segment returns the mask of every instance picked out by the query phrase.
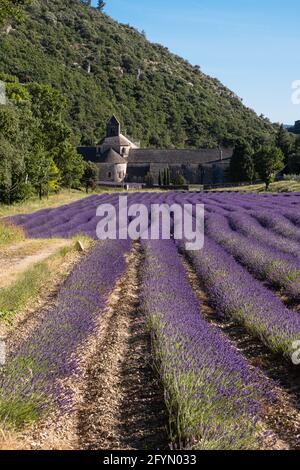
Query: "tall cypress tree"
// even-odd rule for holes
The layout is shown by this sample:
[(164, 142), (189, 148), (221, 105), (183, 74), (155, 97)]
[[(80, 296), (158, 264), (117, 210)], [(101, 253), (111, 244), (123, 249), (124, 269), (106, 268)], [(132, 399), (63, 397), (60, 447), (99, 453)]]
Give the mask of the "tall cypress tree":
[(167, 172), (167, 186), (170, 186), (171, 182), (170, 170), (168, 167)]
[(167, 184), (167, 178), (166, 169), (164, 169), (163, 174), (163, 186), (166, 186)]
[(162, 183), (161, 172), (159, 169), (159, 173), (158, 184), (160, 186), (162, 186)]

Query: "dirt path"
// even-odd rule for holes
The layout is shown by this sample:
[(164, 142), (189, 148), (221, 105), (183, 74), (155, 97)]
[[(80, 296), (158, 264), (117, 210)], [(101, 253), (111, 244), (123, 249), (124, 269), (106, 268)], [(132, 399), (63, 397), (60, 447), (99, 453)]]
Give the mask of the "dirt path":
[(195, 292), (201, 303), (201, 311), (206, 320), (218, 327), (231, 342), (246, 358), (252, 366), (257, 368), (268, 379), (273, 379), (276, 383), (276, 393), (277, 397), (275, 403), (264, 403), (264, 422), (268, 430), (269, 437), (267, 438), (266, 445), (268, 449), (279, 450), (300, 450), (300, 375), (299, 370), (280, 357), (269, 351), (260, 341), (249, 334), (245, 328), (229, 320), (219, 317), (213, 307), (211, 306), (209, 298), (190, 261), (183, 255), (182, 260), (185, 267), (191, 284)]
[(57, 299), (58, 293), (66, 279), (75, 266), (85, 254), (72, 250), (63, 258), (52, 261), (55, 264), (52, 267), (55, 273), (51, 279), (51, 283), (45, 283), (37, 297), (29, 301), (27, 306), (23, 310), (19, 312), (8, 322), (0, 322), (0, 337), (6, 338), (8, 351), (13, 351), (17, 348), (19, 343), (26, 340), (34, 331), (40, 323), (44, 320), (46, 316), (51, 314), (52, 309), (57, 305)]
[(22, 448), (39, 450), (102, 449), (166, 449), (168, 444), (166, 428), (168, 420), (165, 408), (163, 391), (151, 367), (151, 351), (150, 338), (147, 332), (145, 318), (139, 308), (139, 269), (142, 256), (136, 244), (127, 259), (128, 265), (127, 272), (118, 282), (108, 301), (108, 306), (105, 312), (99, 312), (98, 325), (94, 334), (74, 354), (79, 364), (79, 374), (64, 383), (74, 391), (74, 404), (72, 413), (62, 416), (57, 409), (43, 421), (36, 424), (22, 435)]
[(55, 240), (27, 240), (10, 246), (5, 249), (0, 250), (0, 288), (5, 288), (12, 284), (17, 278), (21, 274), (32, 267), (33, 265), (45, 260), (56, 253), (60, 249), (70, 244), (70, 240), (62, 240), (59, 239)]
[(128, 258), (128, 270), (111, 301), (109, 308), (110, 314), (107, 320), (107, 328), (87, 371), (84, 399), (84, 405), (79, 415), (78, 431), (80, 438), (80, 448), (93, 450), (102, 449), (158, 449), (167, 447), (166, 425), (167, 421), (162, 389), (155, 376), (151, 367), (151, 361), (150, 338), (147, 332), (145, 318), (139, 308), (139, 268), (141, 257), (137, 244)]

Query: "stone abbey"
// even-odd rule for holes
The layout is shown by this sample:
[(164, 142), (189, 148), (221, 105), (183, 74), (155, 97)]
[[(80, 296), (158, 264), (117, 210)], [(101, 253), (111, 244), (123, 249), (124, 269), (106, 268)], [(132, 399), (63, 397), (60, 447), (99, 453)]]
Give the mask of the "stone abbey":
[(96, 164), (99, 171), (99, 184), (108, 183), (112, 184), (131, 183), (144, 183), (149, 174), (152, 178), (155, 185), (159, 183), (159, 175), (168, 170), (172, 180), (179, 175), (183, 176), (187, 184), (214, 184), (226, 182), (226, 177), (232, 155), (232, 149), (219, 148), (211, 149), (150, 149), (141, 149), (138, 143), (133, 142), (121, 133), (121, 124), (113, 115), (107, 125), (106, 137), (95, 146), (91, 147), (79, 147), (78, 151), (86, 160)]

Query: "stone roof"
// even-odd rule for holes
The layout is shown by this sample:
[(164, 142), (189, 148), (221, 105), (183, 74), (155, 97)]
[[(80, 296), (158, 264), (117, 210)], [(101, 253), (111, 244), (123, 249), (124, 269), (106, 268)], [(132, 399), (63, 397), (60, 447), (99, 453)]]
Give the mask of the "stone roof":
[[(220, 161), (220, 149), (201, 149), (197, 150), (181, 149), (171, 150), (149, 149), (131, 149), (128, 158), (129, 163), (146, 163), (169, 164), (176, 164), (180, 165), (189, 164), (198, 164), (218, 162)], [(229, 159), (232, 157), (233, 149), (222, 149), (223, 155), (223, 160)]]
[(118, 136), (110, 137), (106, 137), (101, 140), (98, 145), (101, 145), (105, 143), (107, 145), (112, 145), (127, 146), (131, 146), (132, 144), (132, 143), (128, 138), (121, 134)]
[(86, 161), (95, 162), (95, 164), (98, 160), (97, 155), (97, 151), (95, 146), (91, 147), (78, 147), (77, 150), (80, 155), (82, 155), (85, 160)]
[(126, 164), (127, 162), (123, 157), (114, 150), (113, 149), (109, 149), (100, 155), (97, 161), (98, 161), (98, 163), (120, 164)]
[[(211, 164), (216, 162), (220, 163), (220, 153), (219, 149), (210, 149), (188, 150), (190, 149), (174, 150), (146, 149), (131, 149), (128, 158), (128, 164), (135, 165), (169, 165), (167, 164), (184, 165), (192, 164), (196, 165)], [(98, 155), (96, 147), (78, 147), (78, 152), (83, 156), (85, 160), (97, 163), (112, 163), (117, 164), (126, 163), (126, 160), (117, 152), (111, 148), (107, 149), (104, 153)], [(222, 149), (224, 163), (232, 157), (233, 149)], [(124, 136), (119, 136), (122, 137), (127, 140)]]

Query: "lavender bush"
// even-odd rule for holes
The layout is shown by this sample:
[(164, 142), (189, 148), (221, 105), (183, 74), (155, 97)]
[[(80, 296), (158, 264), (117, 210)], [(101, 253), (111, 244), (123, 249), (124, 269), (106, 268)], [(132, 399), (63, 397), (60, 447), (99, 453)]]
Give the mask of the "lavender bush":
[(99, 242), (79, 264), (71, 274), (60, 290), (57, 301), (57, 306), (50, 311), (45, 313), (45, 317), (30, 338), (20, 344), (17, 350), (8, 356), (6, 366), (1, 370), (0, 383), (0, 419), (18, 426), (40, 417), (43, 411), (56, 404), (64, 411), (68, 410), (71, 403), (71, 390), (63, 385), (67, 378), (75, 375), (78, 369), (77, 365), (76, 350), (95, 330), (98, 318), (105, 308), (108, 297), (115, 285), (117, 278), (124, 272), (126, 265), (124, 254), (129, 248), (128, 243), (104, 242)]
[(253, 334), (261, 339), (272, 351), (282, 354), (290, 360), (293, 352), (292, 343), (300, 339), (300, 318), (299, 314), (286, 308), (282, 301), (255, 279), (226, 252), (224, 248), (218, 245), (212, 240), (206, 237), (204, 249), (197, 252), (186, 252), (193, 264), (198, 275), (208, 292), (212, 302), (219, 314), (230, 317), (242, 324)]
[(154, 352), (158, 369), (162, 379), (165, 391), (165, 398), (169, 411), (173, 441), (178, 442), (181, 448), (214, 449), (245, 449), (256, 448), (261, 445), (259, 420), (261, 408), (259, 400), (265, 398), (270, 399), (269, 384), (265, 383), (250, 367), (243, 357), (215, 327), (209, 324), (201, 315), (201, 307), (191, 287), (174, 243), (170, 241), (146, 242), (144, 246), (146, 258), (142, 273), (142, 304), (149, 321), (152, 332)]
[(283, 253), (275, 248), (268, 246), (260, 241), (249, 236), (250, 234), (246, 237), (232, 230), (228, 221), (224, 216), (214, 214), (206, 219), (206, 231), (208, 235), (220, 244), (240, 262), (252, 271), (256, 277), (267, 280), (272, 285), (283, 288), (289, 296), (297, 301), (300, 297), (300, 260), (294, 257), (291, 252), (287, 253)]

